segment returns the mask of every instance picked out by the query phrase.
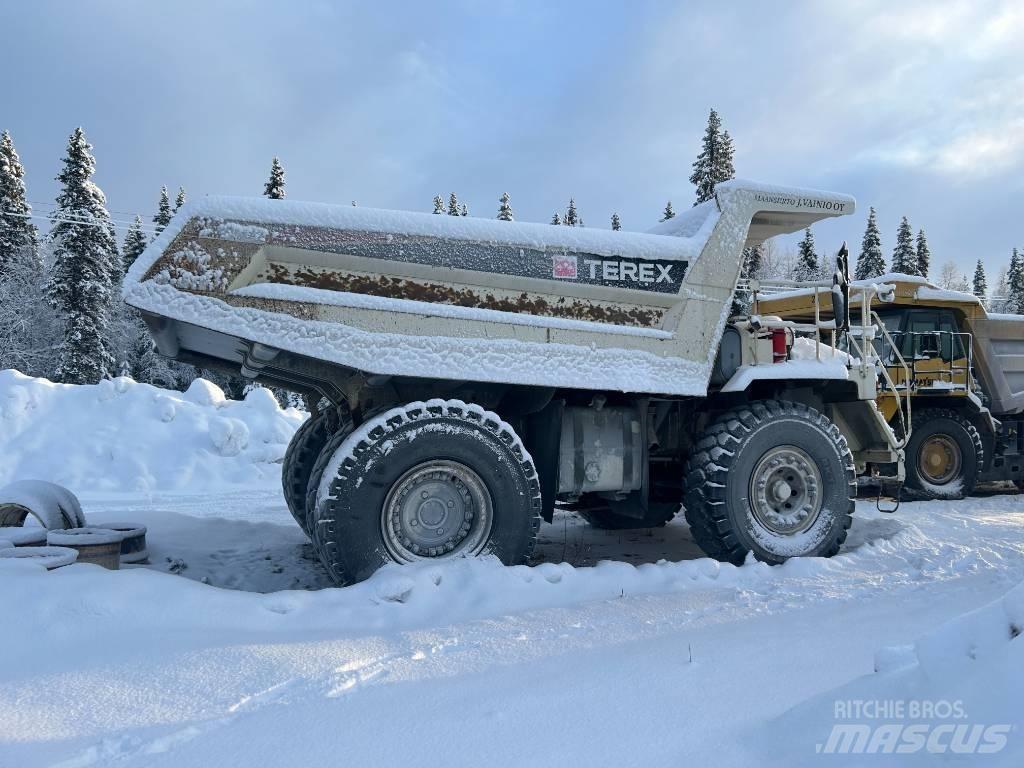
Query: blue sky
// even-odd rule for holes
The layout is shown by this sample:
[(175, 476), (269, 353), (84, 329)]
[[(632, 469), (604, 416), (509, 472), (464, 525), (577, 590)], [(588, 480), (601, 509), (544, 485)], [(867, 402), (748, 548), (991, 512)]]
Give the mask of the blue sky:
[(404, 2), (361, 4), (336, 2), (4, 2), (0, 68), (6, 75), (0, 103), (0, 128), (10, 129), (27, 170), (30, 199), (51, 202), (67, 135), (80, 124), (95, 147), (98, 177), (112, 210), (152, 215), (161, 183), (190, 193), (259, 194), (275, 153), (285, 165), (289, 198), (429, 211), (432, 196), (456, 191), (475, 215), (493, 217), (502, 191), (508, 191), (518, 220), (547, 221), (573, 195), (588, 226), (605, 227), (616, 210), (627, 230), (650, 228), (669, 198), (679, 211), (693, 203), (689, 175), (710, 106), (718, 109), (737, 146), (737, 175), (770, 182), (820, 187), (855, 194), (859, 213), (815, 227), (819, 245), (833, 249), (846, 237), (857, 252), (869, 204), (877, 207), (887, 258), (901, 214), (929, 234), (934, 269), (949, 259), (968, 270), (980, 256), (994, 277), (1014, 246), (1024, 245), (1024, 3), (999, 0), (760, 2)]

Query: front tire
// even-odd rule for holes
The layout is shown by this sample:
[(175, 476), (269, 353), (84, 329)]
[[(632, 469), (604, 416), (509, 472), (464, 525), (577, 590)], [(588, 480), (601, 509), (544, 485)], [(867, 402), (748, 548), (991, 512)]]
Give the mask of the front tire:
[(928, 409), (914, 415), (912, 433), (906, 449), (906, 472), (905, 485), (918, 496), (930, 499), (961, 499), (971, 494), (976, 486), (978, 473), (983, 464), (984, 456), (983, 444), (978, 430), (971, 423), (954, 411), (943, 409)]
[(836, 426), (818, 411), (803, 404), (784, 401), (760, 401), (720, 415), (707, 426), (688, 462), (685, 484), (685, 515), (697, 544), (712, 558), (741, 565), (750, 551), (761, 561), (776, 564), (796, 556), (832, 556), (838, 553), (850, 527), (857, 489), (854, 463), (846, 441)]
[(320, 477), (313, 509), (314, 538), (319, 554), (336, 582), (347, 585), (367, 578), (387, 562), (408, 563), (493, 553), (506, 564), (524, 563), (532, 553), (541, 521), (541, 497), (539, 481), (533, 461), (511, 427), (492, 412), (455, 400), (436, 400), (397, 407), (369, 420), (336, 446), (328, 444), (320, 458)]

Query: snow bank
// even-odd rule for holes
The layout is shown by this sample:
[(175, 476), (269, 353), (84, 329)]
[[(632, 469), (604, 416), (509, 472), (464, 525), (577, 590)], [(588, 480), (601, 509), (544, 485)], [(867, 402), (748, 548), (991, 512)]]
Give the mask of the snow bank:
[(8, 370), (0, 372), (0, 486), (21, 479), (45, 479), (78, 491), (92, 490), (149, 492), (159, 490), (207, 491), (227, 487), (249, 487), (280, 482), (280, 464), (288, 442), (304, 416), (295, 409), (282, 410), (268, 389), (255, 389), (242, 401), (228, 401), (220, 389), (206, 380), (196, 380), (185, 394), (120, 378), (86, 386), (61, 385)]
[(982, 754), (1002, 765), (1020, 765), (1024, 760), (1024, 743), (1020, 736), (1024, 720), (1024, 584), (1019, 584), (1002, 598), (941, 625), (912, 644), (881, 648), (875, 655), (875, 673), (807, 700), (768, 726), (767, 740), (783, 763), (806, 762), (808, 754), (829, 754), (829, 761), (843, 765), (866, 765), (865, 755), (879, 755), (872, 760), (885, 761), (885, 755), (899, 754), (899, 765), (931, 765), (938, 755), (972, 765)]

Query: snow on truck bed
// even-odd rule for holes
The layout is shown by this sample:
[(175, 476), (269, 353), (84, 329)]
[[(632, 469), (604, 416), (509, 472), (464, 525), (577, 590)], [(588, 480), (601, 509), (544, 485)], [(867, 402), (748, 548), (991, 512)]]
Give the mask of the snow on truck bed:
[[(736, 181), (719, 184), (718, 197), (681, 214), (644, 234), (274, 200), (212, 197), (188, 204), (129, 270), (123, 292), (129, 304), (173, 322), (162, 327), (167, 354), (192, 353), (238, 362), (240, 339), (369, 373), (433, 377), (512, 384), (575, 387), (680, 395), (704, 395), (744, 242), (795, 230), (822, 218), (853, 212), (854, 200), (846, 195)], [(688, 319), (685, 334), (678, 327), (684, 314)]]
[[(461, 217), (287, 200), (210, 196), (185, 204), (172, 221), (133, 264), (126, 277), (127, 283), (138, 282), (157, 261), (188, 221), (196, 217), (208, 220), (207, 235), (231, 242), (264, 243), (278, 227), (297, 226), (335, 230), (356, 230), (399, 235), (418, 235), (478, 243), (501, 244), (535, 249), (560, 248), (566, 251), (642, 259), (685, 260), (698, 256), (717, 219), (718, 213), (714, 200), (677, 215), (671, 237), (650, 234), (522, 222), (508, 222), (472, 217)], [(285, 243), (289, 234), (281, 232)]]

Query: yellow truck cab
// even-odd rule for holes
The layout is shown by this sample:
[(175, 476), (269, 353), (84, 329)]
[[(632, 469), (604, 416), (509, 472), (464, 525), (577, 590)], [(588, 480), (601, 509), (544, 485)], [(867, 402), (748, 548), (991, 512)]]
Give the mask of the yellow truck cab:
[[(971, 493), (979, 482), (1011, 481), (1024, 487), (1024, 316), (989, 314), (974, 295), (937, 288), (924, 278), (899, 274), (888, 274), (861, 283), (890, 286), (889, 301), (874, 312), (891, 338), (877, 337), (872, 341), (897, 389), (911, 396), (913, 429), (906, 451), (906, 485), (920, 495), (933, 498), (957, 498)], [(771, 293), (756, 291), (754, 312), (795, 321), (811, 322), (815, 312), (815, 289)], [(879, 388), (878, 407), (894, 427), (898, 427), (900, 402), (895, 392)], [(818, 288), (819, 318), (828, 318), (831, 304)]]

